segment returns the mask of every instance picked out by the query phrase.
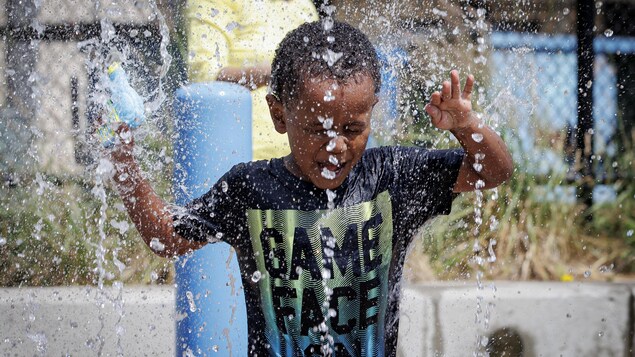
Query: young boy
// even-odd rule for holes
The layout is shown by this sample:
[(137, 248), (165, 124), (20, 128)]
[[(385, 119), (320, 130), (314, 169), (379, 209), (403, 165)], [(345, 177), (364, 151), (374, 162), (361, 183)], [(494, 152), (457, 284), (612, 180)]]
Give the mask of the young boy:
[(168, 257), (183, 254), (214, 241), (227, 241), (237, 252), (245, 292), (249, 329), (249, 350), (251, 355), (283, 355), (392, 356), (396, 355), (400, 283), (406, 249), (418, 228), (434, 215), (449, 213), (454, 193), (494, 187), (508, 179), (512, 172), (512, 161), (503, 141), (472, 112), (470, 100), (474, 79), (469, 75), (461, 92), (457, 72), (452, 70), (450, 82), (444, 82), (441, 91), (434, 93), (426, 109), (436, 127), (451, 131), (464, 149), (435, 151), (419, 148), (387, 147), (365, 150), (370, 131), (370, 118), (380, 87), (379, 66), (374, 48), (361, 31), (338, 21), (329, 29), (317, 22), (303, 25), (286, 36), (280, 45), (272, 65), (271, 93), (266, 97), (276, 131), (288, 134), (291, 154), (283, 158), (239, 164), (226, 173), (209, 192), (183, 208), (166, 205), (142, 177), (132, 155), (132, 142), (121, 144), (111, 154), (117, 170), (115, 181), (131, 217), (146, 243), (158, 238), (166, 248), (156, 254)]

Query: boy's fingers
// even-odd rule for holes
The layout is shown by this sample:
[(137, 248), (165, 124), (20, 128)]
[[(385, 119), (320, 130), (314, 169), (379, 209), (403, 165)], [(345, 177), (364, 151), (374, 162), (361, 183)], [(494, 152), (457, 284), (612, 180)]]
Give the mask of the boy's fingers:
[(469, 75), (466, 80), (466, 82), (463, 90), (462, 97), (464, 99), (469, 99), (470, 95), (471, 95), (474, 83), (474, 77), (473, 75)]
[(451, 86), (450, 82), (446, 81), (444, 81), (442, 85), (441, 96), (442, 100), (447, 100), (451, 99)]
[(460, 84), (458, 71), (454, 70), (453, 69), (450, 73), (451, 81), (451, 95), (453, 99), (459, 99), (460, 97)]
[(441, 104), (441, 93), (439, 92), (434, 92), (431, 96), (430, 104), (437, 106)]
[(432, 119), (434, 121), (436, 121), (440, 114), (441, 113), (439, 109), (436, 106), (429, 104), (427, 105), (426, 105), (424, 109)]

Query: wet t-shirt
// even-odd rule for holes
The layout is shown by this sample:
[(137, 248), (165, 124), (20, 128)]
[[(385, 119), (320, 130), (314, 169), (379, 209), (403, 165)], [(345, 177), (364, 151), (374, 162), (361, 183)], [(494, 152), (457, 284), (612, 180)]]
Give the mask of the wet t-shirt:
[(420, 226), (434, 215), (449, 213), (453, 196), (452, 192), (463, 157), (462, 150), (428, 150), (420, 148), (384, 147), (367, 150), (341, 186), (330, 193), (292, 175), (284, 166), (282, 159), (246, 163), (237, 165), (221, 178), (209, 192), (189, 204), (184, 213), (175, 216), (175, 226), (178, 233), (185, 238), (199, 241), (221, 239), (236, 249), (245, 293), (248, 322), (250, 355), (305, 356), (322, 355), (325, 348), (330, 348), (335, 356), (395, 356), (397, 346), (399, 286), (407, 246)]

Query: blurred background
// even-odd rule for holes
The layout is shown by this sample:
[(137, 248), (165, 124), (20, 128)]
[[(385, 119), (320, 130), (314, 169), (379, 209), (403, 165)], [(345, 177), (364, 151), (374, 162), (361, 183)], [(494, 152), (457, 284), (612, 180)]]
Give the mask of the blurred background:
[[(449, 135), (432, 128), (422, 108), (452, 68), (478, 77), (474, 103), (486, 122), (498, 130), (513, 151), (516, 167), (512, 181), (494, 190), (460, 195), (450, 216), (438, 218), (420, 231), (408, 259), (407, 276), (411, 281), (489, 279), (571, 281), (621, 281), (631, 279), (635, 266), (635, 193), (634, 174), (635, 60), (635, 5), (632, 1), (512, 0), (352, 1), (317, 2), (320, 13), (353, 23), (368, 34), (376, 46), (384, 66), (383, 100), (374, 115), (374, 145), (400, 144), (442, 148), (458, 145)], [(184, 3), (165, 1), (0, 0), (0, 89), (0, 286), (40, 286), (127, 283), (173, 283), (172, 261), (154, 257), (142, 243), (104, 175), (99, 146), (89, 135), (104, 94), (98, 83), (108, 53), (115, 49), (124, 57), (132, 84), (146, 100), (147, 122), (137, 131), (138, 157), (147, 176), (163, 197), (171, 201), (173, 120), (170, 107), (174, 90), (186, 82), (187, 38), (183, 19)]]

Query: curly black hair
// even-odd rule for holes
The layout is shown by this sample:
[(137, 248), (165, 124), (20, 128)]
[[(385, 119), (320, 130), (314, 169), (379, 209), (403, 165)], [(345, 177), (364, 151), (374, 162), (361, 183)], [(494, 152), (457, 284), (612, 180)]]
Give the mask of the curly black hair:
[(373, 79), (375, 86), (375, 93), (379, 93), (381, 84), (380, 67), (378, 57), (374, 47), (366, 36), (361, 31), (346, 23), (337, 21), (328, 24), (324, 20), (304, 24), (287, 34), (277, 48), (272, 65), (271, 80), (270, 85), (271, 93), (284, 103), (297, 98), (300, 83), (309, 78), (324, 77), (345, 81), (359, 74), (369, 75)]

